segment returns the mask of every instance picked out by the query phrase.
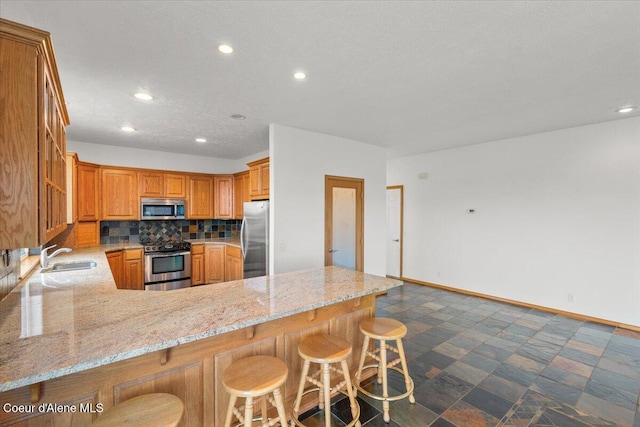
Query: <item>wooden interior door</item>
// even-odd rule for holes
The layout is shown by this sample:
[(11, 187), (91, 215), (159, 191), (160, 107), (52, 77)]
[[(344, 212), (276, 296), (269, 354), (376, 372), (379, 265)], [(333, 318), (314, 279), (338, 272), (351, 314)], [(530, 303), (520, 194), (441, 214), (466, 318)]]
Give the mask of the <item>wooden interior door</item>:
[(386, 269), (386, 275), (391, 277), (400, 278), (402, 277), (403, 219), (403, 186), (391, 186), (387, 187), (387, 206), (386, 219), (387, 223), (386, 232), (386, 246), (387, 250)]
[(364, 227), (363, 223), (364, 211), (364, 179), (332, 176), (325, 176), (325, 266), (335, 265), (363, 272)]

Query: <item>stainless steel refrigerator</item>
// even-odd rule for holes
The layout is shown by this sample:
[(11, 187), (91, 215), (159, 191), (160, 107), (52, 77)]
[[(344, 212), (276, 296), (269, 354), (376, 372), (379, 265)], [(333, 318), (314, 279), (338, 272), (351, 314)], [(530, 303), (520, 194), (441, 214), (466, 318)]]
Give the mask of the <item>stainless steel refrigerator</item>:
[(257, 201), (243, 203), (244, 215), (240, 235), (241, 246), (244, 263), (244, 278), (248, 278), (269, 275), (269, 201)]

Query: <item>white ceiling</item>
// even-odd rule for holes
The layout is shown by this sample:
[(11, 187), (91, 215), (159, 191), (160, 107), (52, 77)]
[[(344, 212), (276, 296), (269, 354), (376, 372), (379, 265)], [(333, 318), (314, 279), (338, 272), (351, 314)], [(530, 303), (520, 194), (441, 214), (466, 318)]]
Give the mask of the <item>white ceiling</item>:
[[(388, 147), (389, 158), (640, 115), (638, 110), (623, 117), (613, 111), (621, 105), (640, 103), (640, 1), (405, 2), (397, 1), (154, 1), (1, 1), (1, 17), (49, 31), (52, 35), (61, 78), (71, 120), (67, 135), (70, 140), (234, 159), (268, 149), (268, 123), (276, 123)], [(131, 96), (141, 88), (156, 96), (153, 102), (140, 102)], [(215, 47), (224, 41), (237, 49), (231, 57), (218, 53)], [(303, 69), (309, 77), (304, 81), (295, 81), (291, 74)], [(138, 131), (128, 135), (119, 129), (130, 123)], [(229, 117), (236, 113), (248, 117), (240, 122)], [(199, 136), (209, 139), (205, 145), (193, 142)]]

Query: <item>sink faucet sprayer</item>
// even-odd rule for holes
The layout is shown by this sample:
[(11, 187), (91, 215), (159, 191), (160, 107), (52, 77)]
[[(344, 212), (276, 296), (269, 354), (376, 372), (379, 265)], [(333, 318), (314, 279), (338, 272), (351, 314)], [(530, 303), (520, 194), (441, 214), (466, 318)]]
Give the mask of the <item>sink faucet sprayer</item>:
[(73, 250), (70, 248), (62, 248), (58, 249), (55, 251), (50, 255), (48, 255), (46, 251), (58, 245), (52, 245), (52, 246), (45, 248), (42, 249), (40, 255), (40, 264), (41, 268), (46, 268), (48, 265), (50, 259), (55, 257), (57, 255), (62, 252), (70, 252)]

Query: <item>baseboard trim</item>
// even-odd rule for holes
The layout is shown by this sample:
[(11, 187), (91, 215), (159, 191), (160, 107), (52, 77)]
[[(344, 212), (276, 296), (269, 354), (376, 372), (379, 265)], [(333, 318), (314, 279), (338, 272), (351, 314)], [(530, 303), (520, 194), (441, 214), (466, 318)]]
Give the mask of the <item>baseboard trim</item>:
[(482, 298), (491, 300), (539, 310), (551, 313), (558, 314), (577, 319), (586, 321), (590, 321), (633, 331), (640, 332), (640, 326), (617, 322), (609, 320), (566, 311), (509, 299), (476, 292), (452, 287), (434, 283), (422, 281), (405, 277), (402, 277), (401, 280), (411, 283), (450, 291), (458, 293)]

